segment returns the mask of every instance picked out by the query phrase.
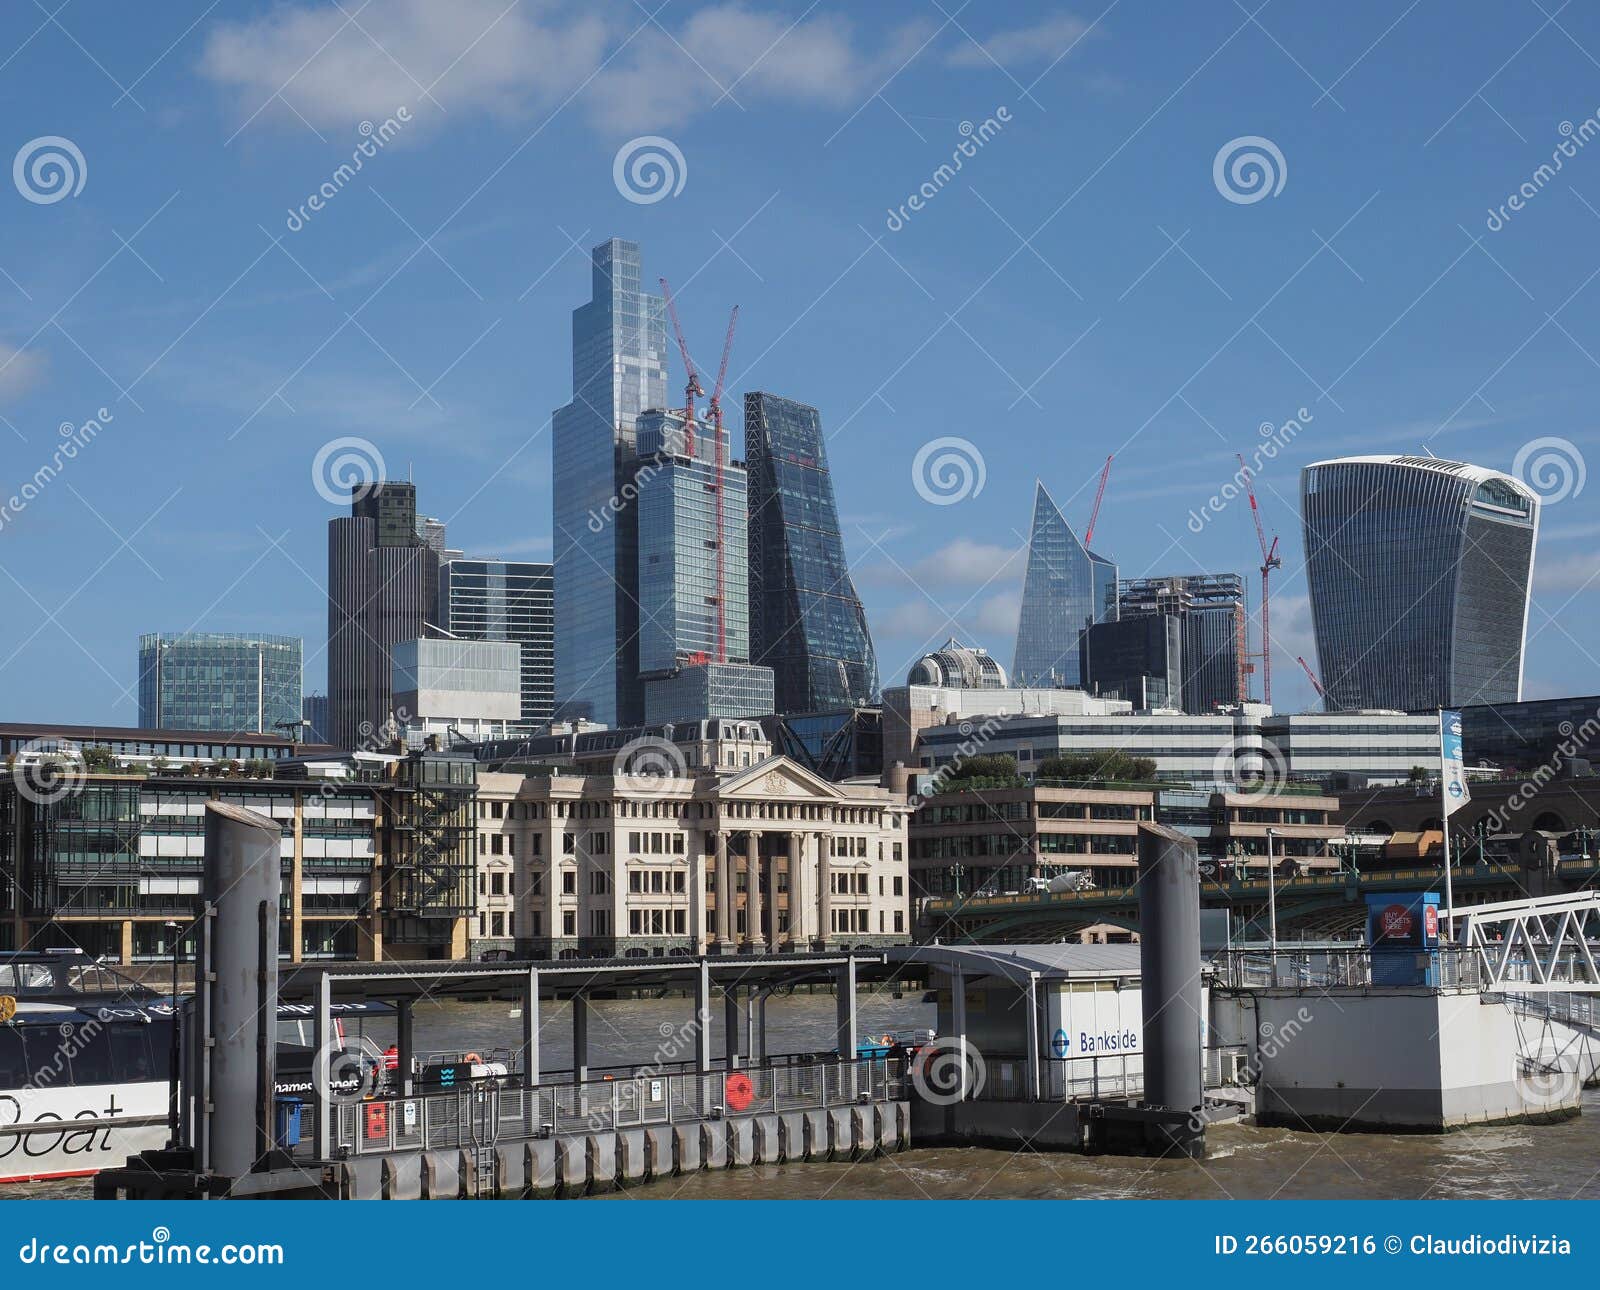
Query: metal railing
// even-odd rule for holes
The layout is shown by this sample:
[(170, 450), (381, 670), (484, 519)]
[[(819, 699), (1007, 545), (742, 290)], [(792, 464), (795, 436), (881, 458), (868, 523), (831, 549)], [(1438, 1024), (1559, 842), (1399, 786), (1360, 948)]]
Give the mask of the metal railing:
[(526, 1088), (502, 1079), (478, 1080), (451, 1091), (334, 1104), (334, 1147), (359, 1155), (409, 1149), (433, 1150), (486, 1147), (509, 1140), (703, 1121), (718, 1118), (889, 1101), (906, 1096), (904, 1062), (898, 1059), (878, 1058), (687, 1073), (661, 1072)]
[[(1144, 1052), (1040, 1058), (1038, 1069), (1038, 1095), (1034, 1098), (1026, 1056), (994, 1056), (985, 1058), (982, 1081), (973, 1080), (969, 1098), (976, 1101), (1071, 1101), (1142, 1097), (1144, 1090)], [(1244, 1044), (1210, 1046), (1202, 1052), (1202, 1088), (1213, 1089), (1248, 1081), (1243, 1073), (1249, 1050)]]
[[(1217, 985), (1233, 988), (1362, 988), (1393, 983), (1383, 970), (1398, 958), (1423, 960), (1429, 986), (1436, 988), (1481, 988), (1487, 983), (1479, 954), (1466, 946), (1441, 946), (1436, 949), (1416, 951), (1415, 956), (1381, 952), (1375, 956), (1367, 947), (1323, 947), (1226, 950), (1211, 959)], [(1380, 968), (1374, 977), (1374, 958)]]

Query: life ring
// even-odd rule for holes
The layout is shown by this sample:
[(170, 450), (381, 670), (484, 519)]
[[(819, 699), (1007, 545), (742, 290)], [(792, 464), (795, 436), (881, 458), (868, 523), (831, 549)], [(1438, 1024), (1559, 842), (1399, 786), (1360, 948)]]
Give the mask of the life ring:
[(468, 1052), (462, 1058), (463, 1064), (482, 1064), (482, 1058), (477, 1052)]
[(725, 1093), (727, 1104), (733, 1111), (742, 1112), (750, 1106), (754, 1096), (754, 1088), (749, 1076), (740, 1071), (727, 1076), (725, 1083)]

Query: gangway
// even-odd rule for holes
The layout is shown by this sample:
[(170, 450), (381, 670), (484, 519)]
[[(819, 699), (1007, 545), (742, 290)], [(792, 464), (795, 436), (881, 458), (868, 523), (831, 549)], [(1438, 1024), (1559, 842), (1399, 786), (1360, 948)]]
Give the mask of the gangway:
[(1478, 953), (1483, 966), (1486, 992), (1600, 994), (1600, 970), (1595, 963), (1594, 948), (1600, 941), (1600, 893), (1589, 891), (1470, 906), (1456, 912), (1461, 943)]

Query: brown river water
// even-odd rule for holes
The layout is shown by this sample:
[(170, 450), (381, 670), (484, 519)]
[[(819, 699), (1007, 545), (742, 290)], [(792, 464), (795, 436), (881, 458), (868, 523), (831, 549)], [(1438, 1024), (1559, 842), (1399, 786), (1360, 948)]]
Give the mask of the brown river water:
[[(951, 1148), (922, 1149), (863, 1162), (795, 1164), (696, 1174), (614, 1194), (611, 1199), (693, 1199), (1246, 1198), (1335, 1199), (1600, 1198), (1600, 1089), (1585, 1093), (1584, 1115), (1559, 1124), (1468, 1129), (1445, 1135), (1322, 1134), (1228, 1124), (1208, 1130), (1209, 1156), (1200, 1162)], [(692, 1000), (673, 998), (599, 1003), (590, 1010), (591, 1065), (639, 1063), (689, 1056), (685, 1028), (692, 1015)], [(504, 1004), (449, 1004), (417, 1009), (415, 1039), (419, 1052), (478, 1050), (484, 1054), (520, 1043), (521, 1020)], [(776, 1053), (831, 1047), (832, 997), (799, 995), (768, 1004), (769, 1051)], [(863, 993), (858, 1008), (862, 1035), (933, 1026), (933, 1009), (913, 993), (901, 999)], [(567, 1008), (546, 1007), (540, 1028), (543, 1067), (554, 1071), (570, 1064), (570, 1020)], [(0, 1197), (88, 1197), (88, 1180), (0, 1187)], [(721, 1053), (721, 1007), (713, 1017), (713, 1052)], [(384, 1023), (373, 1023), (368, 1033), (382, 1045), (392, 1037)]]

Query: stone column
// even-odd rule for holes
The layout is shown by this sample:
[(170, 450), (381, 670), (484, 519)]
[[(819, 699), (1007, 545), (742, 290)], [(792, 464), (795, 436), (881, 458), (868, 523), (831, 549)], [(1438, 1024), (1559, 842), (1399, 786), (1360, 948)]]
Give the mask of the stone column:
[(797, 950), (807, 948), (810, 940), (810, 910), (807, 899), (807, 885), (805, 881), (805, 835), (791, 831), (787, 836), (788, 900), (790, 945)]
[(719, 952), (728, 953), (732, 946), (734, 887), (728, 834), (719, 827), (714, 834), (716, 873), (716, 936)]
[[(779, 920), (779, 874), (787, 868), (787, 861), (772, 856), (767, 862), (767, 886), (765, 903), (771, 927), (770, 948), (775, 951), (779, 948), (780, 941)], [(791, 912), (791, 928), (793, 921), (793, 916)], [(790, 882), (792, 887), (792, 876)]]
[(760, 857), (759, 853), (760, 833), (752, 828), (747, 833), (745, 868), (747, 889), (746, 907), (747, 915), (747, 942), (752, 951), (766, 948), (762, 925), (763, 906)]
[(816, 937), (819, 948), (826, 948), (827, 939), (832, 935), (832, 892), (830, 855), (831, 835), (823, 833), (816, 835), (818, 862), (818, 925)]

